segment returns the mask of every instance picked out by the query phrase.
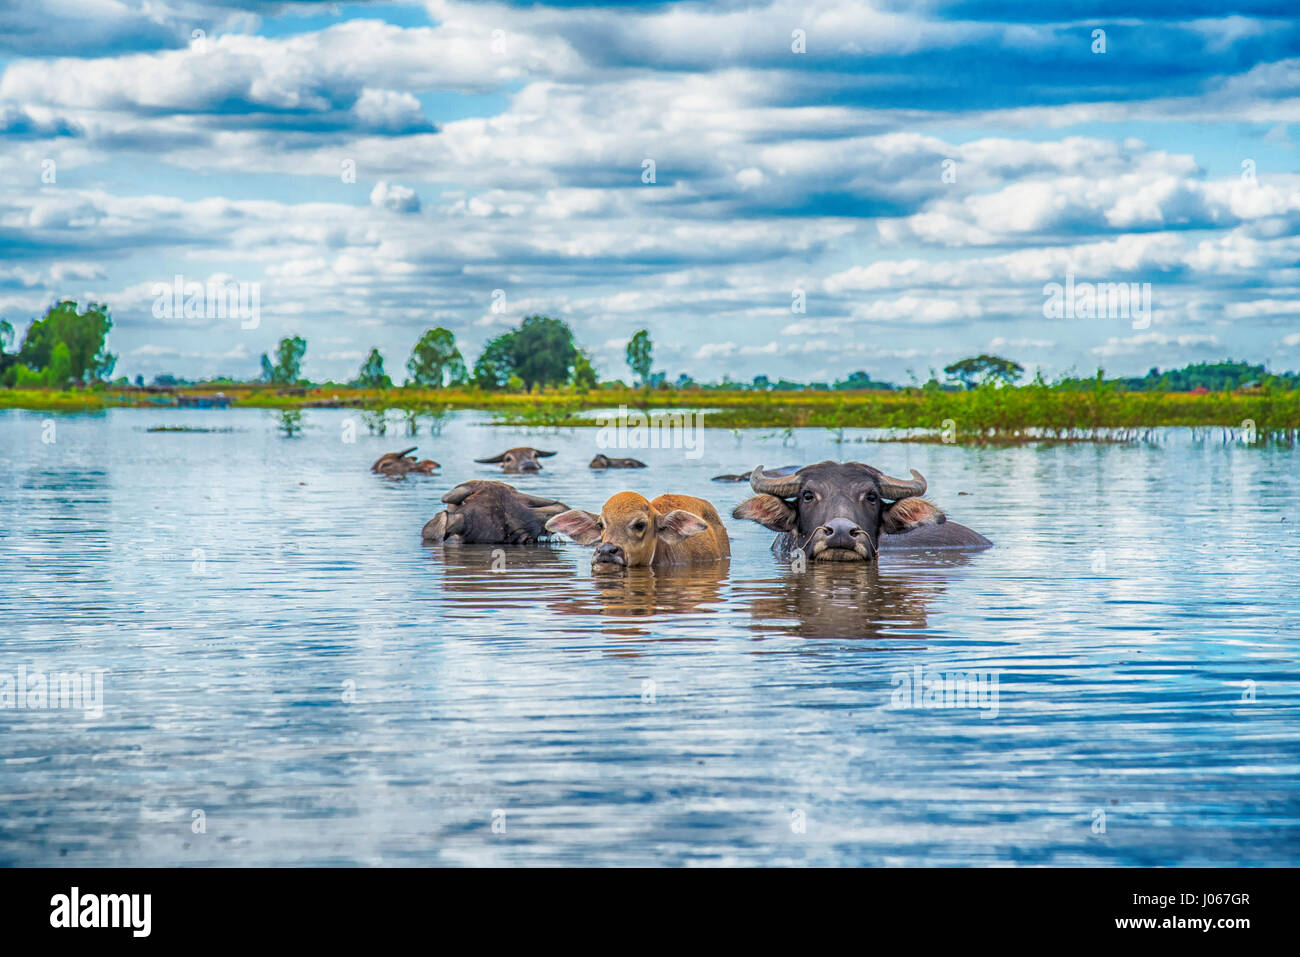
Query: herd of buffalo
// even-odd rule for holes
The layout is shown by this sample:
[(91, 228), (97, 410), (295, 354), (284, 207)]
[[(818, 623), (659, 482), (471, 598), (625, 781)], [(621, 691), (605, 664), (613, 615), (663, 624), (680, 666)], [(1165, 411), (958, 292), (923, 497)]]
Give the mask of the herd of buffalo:
[[(561, 534), (594, 548), (593, 569), (693, 564), (730, 557), (728, 532), (714, 506), (704, 498), (668, 493), (649, 501), (637, 492), (623, 491), (609, 498), (598, 513), (575, 509), (551, 498), (530, 494), (499, 481), (475, 480), (460, 483), (441, 498), (446, 507), (423, 527), (424, 544), (528, 544)], [(923, 498), (927, 481), (914, 469), (908, 479), (893, 478), (863, 463), (826, 461), (813, 465), (766, 471), (760, 466), (742, 475), (719, 475), (714, 481), (748, 481), (755, 494), (731, 511), (734, 519), (752, 520), (778, 533), (772, 549), (784, 557), (803, 555), (816, 561), (871, 562), (881, 549), (986, 548), (992, 543), (979, 533), (947, 519), (941, 510)], [(391, 477), (431, 473), (441, 466), (429, 459), (416, 460), (414, 447), (379, 457), (370, 471)], [(538, 460), (557, 453), (520, 446), (475, 462), (499, 465), (505, 473), (536, 473), (543, 468)], [(644, 468), (646, 463), (630, 458), (610, 458), (600, 453), (589, 463), (591, 469)]]

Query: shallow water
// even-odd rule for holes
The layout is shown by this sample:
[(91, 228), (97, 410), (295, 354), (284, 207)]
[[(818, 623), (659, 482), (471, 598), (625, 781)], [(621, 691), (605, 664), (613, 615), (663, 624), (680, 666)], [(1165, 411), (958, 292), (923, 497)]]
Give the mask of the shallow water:
[[(1295, 864), (1300, 862), (1300, 452), (1194, 442), (1173, 432), (1159, 445), (991, 449), (833, 441), (829, 433), (705, 432), (699, 459), (673, 449), (629, 451), (652, 465), (644, 472), (590, 473), (594, 430), (533, 436), (486, 426), (480, 413), (457, 413), (439, 437), (346, 435), (347, 411), (309, 411), (304, 437), (280, 438), (267, 412), (120, 410), (90, 417), (0, 411), (0, 673), (103, 670), (103, 716), (62, 709), (0, 709), (0, 864)], [(769, 552), (770, 531), (733, 521), (729, 567), (591, 577), (589, 551), (571, 543), (517, 548), (420, 546), (419, 530), (454, 483), (500, 474), (470, 461), (520, 443), (559, 450), (540, 473), (510, 482), (591, 510), (622, 488), (704, 495), (726, 516), (748, 487), (708, 482), (713, 474), (835, 458), (866, 460), (895, 475), (917, 467), (950, 517), (990, 536), (997, 546), (979, 554), (884, 555), (879, 568), (813, 565), (800, 575)], [(986, 673), (984, 707), (934, 707), (900, 695), (919, 674)], [(367, 473), (374, 457), (415, 442), (444, 466), (440, 475), (393, 482)], [(147, 433), (160, 423), (234, 429), (215, 433)]]

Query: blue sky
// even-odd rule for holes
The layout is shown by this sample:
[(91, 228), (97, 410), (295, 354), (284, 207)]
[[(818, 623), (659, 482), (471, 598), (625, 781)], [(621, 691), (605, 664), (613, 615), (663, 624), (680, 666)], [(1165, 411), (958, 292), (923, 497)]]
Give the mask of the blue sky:
[[(374, 346), (398, 374), (423, 328), (451, 327), (471, 362), (487, 339), (535, 312), (564, 317), (606, 377), (624, 376), (623, 345), (637, 328), (651, 329), (659, 370), (703, 378), (833, 380), (858, 369), (901, 383), (975, 352), (994, 351), (1046, 372), (1133, 374), (1221, 357), (1265, 362), (1275, 370), (1300, 368), (1300, 185), (1294, 136), (1300, 122), (1300, 26), (1283, 3), (757, 2), (619, 4), (258, 2), (254, 0), (52, 0), (0, 8), (0, 314), (21, 329), (58, 297), (108, 302), (117, 323), (110, 341), (122, 374), (250, 375), (281, 335), (306, 336), (308, 376), (347, 379)], [(183, 279), (260, 283), (261, 322), (154, 317), (154, 287)], [(1047, 319), (1044, 285), (1075, 282), (1151, 284), (1151, 318)], [(796, 289), (807, 311), (791, 311)]]

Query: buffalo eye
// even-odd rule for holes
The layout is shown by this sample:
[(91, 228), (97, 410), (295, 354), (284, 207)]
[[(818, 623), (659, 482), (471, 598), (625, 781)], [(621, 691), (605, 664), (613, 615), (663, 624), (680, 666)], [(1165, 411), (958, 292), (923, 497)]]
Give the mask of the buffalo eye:
[(641, 519), (632, 524), (632, 531), (639, 535), (644, 533), (647, 527), (647, 523)]
[(811, 491), (804, 491), (801, 496), (801, 499), (805, 502), (811, 502), (815, 500), (815, 494)]
[(873, 504), (878, 501), (878, 494), (874, 491), (868, 491), (864, 497), (867, 502)]

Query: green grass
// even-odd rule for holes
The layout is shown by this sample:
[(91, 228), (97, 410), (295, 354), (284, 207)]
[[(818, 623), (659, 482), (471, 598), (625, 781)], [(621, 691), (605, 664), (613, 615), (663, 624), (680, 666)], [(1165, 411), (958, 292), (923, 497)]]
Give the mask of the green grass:
[[(627, 406), (630, 410), (705, 409), (704, 427), (727, 429), (762, 428), (778, 435), (797, 428), (824, 428), (842, 437), (845, 429), (872, 428), (899, 430), (896, 439), (911, 441), (1014, 443), (1033, 441), (1129, 441), (1142, 438), (1149, 429), (1172, 426), (1239, 430), (1251, 422), (1258, 438), (1294, 442), (1300, 435), (1300, 390), (1261, 389), (1203, 394), (1125, 391), (1115, 384), (1098, 382), (1087, 388), (1068, 388), (1043, 384), (953, 392), (930, 388), (889, 391), (782, 392), (600, 389), (584, 393), (558, 389), (532, 394), (486, 392), (475, 389), (417, 389), (365, 390), (331, 386), (287, 392), (264, 386), (195, 386), (180, 390), (188, 394), (226, 393), (236, 407), (294, 411), (323, 400), (354, 404), (371, 416), (383, 410), (439, 420), (455, 408), (491, 411), (497, 424), (533, 427), (595, 427), (598, 423), (582, 411)], [(171, 400), (167, 396), (101, 386), (79, 391), (0, 390), (0, 407), (73, 412), (119, 407), (157, 408)]]

